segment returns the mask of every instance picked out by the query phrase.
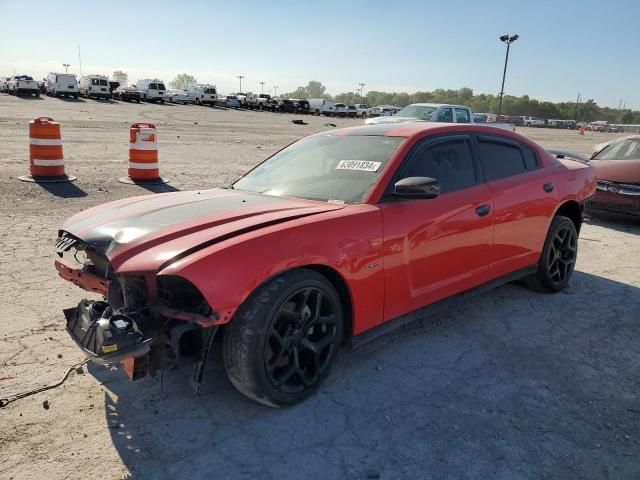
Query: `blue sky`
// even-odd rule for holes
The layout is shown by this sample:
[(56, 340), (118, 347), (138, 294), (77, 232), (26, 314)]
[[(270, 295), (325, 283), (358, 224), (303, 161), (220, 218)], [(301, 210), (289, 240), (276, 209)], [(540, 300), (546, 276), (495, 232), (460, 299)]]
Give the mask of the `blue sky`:
[(357, 89), (358, 82), (366, 83), (365, 90), (407, 91), (470, 87), (476, 92), (495, 93), (499, 92), (505, 46), (496, 38), (503, 33), (518, 33), (521, 38), (512, 46), (505, 92), (556, 101), (574, 100), (579, 92), (603, 105), (617, 107), (620, 98), (629, 107), (640, 109), (640, 27), (640, 1), (546, 1), (489, 0), (447, 1), (414, 0), (270, 1), (129, 1), (81, 2), (73, 0), (57, 2), (33, 0), (28, 2), (0, 0), (0, 76), (23, 72), (41, 78), (46, 72), (62, 70), (61, 63), (72, 63), (70, 71), (79, 73), (77, 45), (81, 45), (83, 73), (106, 73), (119, 69), (129, 72), (130, 80), (156, 76), (168, 82), (179, 72), (192, 73), (200, 82), (216, 84), (221, 91), (230, 92), (238, 90), (237, 74), (244, 74), (243, 91), (260, 91), (259, 81), (266, 81), (265, 90), (290, 91), (312, 79), (322, 81), (332, 94)]

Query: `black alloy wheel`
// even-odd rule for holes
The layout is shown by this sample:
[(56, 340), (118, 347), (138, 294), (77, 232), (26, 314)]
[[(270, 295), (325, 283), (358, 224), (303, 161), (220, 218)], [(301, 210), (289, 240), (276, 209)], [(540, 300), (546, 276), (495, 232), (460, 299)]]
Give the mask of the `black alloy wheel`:
[(578, 232), (574, 221), (562, 215), (556, 215), (553, 219), (549, 228), (535, 273), (523, 279), (524, 284), (531, 289), (543, 292), (555, 293), (567, 287), (575, 267), (578, 249)]
[(314, 392), (328, 375), (334, 362), (342, 339), (343, 327), (343, 313), (340, 297), (331, 282), (318, 272), (303, 268), (288, 271), (268, 281), (254, 291), (236, 313), (224, 331), (223, 355), (226, 372), (233, 385), (244, 395), (256, 401), (272, 407), (291, 405), (299, 402)]
[(574, 268), (577, 257), (577, 235), (575, 229), (567, 225), (557, 230), (551, 242), (547, 260), (547, 267), (550, 279), (556, 285), (561, 285), (565, 283), (571, 275)]
[(265, 364), (267, 375), (273, 386), (285, 393), (293, 393), (300, 392), (311, 386), (320, 378), (332, 359), (336, 341), (337, 330), (337, 306), (330, 296), (326, 295), (321, 288), (307, 287), (291, 294), (279, 308), (272, 321), (266, 338), (265, 353)]

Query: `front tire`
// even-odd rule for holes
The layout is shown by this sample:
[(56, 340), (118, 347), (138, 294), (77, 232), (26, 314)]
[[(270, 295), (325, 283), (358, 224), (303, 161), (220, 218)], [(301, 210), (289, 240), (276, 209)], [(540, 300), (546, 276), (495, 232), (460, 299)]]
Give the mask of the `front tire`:
[(567, 217), (559, 215), (553, 218), (541, 254), (536, 273), (524, 279), (525, 285), (534, 290), (544, 292), (555, 293), (567, 287), (573, 272), (577, 256), (577, 247), (578, 235), (574, 222)]
[(342, 338), (343, 324), (343, 314), (339, 296), (332, 284), (322, 275), (307, 269), (295, 269), (287, 272), (269, 281), (257, 289), (239, 309), (231, 323), (226, 327), (223, 349), (225, 369), (232, 384), (244, 395), (260, 403), (274, 407), (291, 405), (301, 401), (314, 392), (328, 375), (336, 356)]

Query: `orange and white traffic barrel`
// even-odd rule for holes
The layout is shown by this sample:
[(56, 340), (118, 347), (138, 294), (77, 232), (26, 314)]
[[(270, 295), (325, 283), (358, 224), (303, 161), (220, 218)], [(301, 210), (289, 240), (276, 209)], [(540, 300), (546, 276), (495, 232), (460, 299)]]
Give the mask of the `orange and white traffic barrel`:
[(60, 124), (49, 117), (40, 117), (33, 120), (29, 123), (30, 175), (19, 177), (21, 180), (39, 182), (59, 182), (75, 180), (75, 177), (66, 176), (65, 171), (61, 132)]
[(128, 176), (119, 180), (125, 183), (159, 183), (164, 182), (160, 177), (158, 157), (157, 130), (154, 124), (148, 123), (135, 123), (130, 126), (129, 133), (129, 147)]

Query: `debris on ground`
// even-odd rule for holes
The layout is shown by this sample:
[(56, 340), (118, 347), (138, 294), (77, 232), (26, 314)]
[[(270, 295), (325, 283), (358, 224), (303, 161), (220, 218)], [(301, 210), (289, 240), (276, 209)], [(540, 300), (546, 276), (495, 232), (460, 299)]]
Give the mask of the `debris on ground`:
[(330, 123), (325, 123), (324, 126), (329, 127), (336, 127), (336, 124)]
[(46, 410), (48, 410), (50, 408), (50, 404), (49, 404), (48, 400), (44, 400), (42, 403), (43, 408)]
[(308, 125), (308, 123), (303, 120), (299, 119), (295, 119), (291, 121), (292, 124), (301, 125)]

